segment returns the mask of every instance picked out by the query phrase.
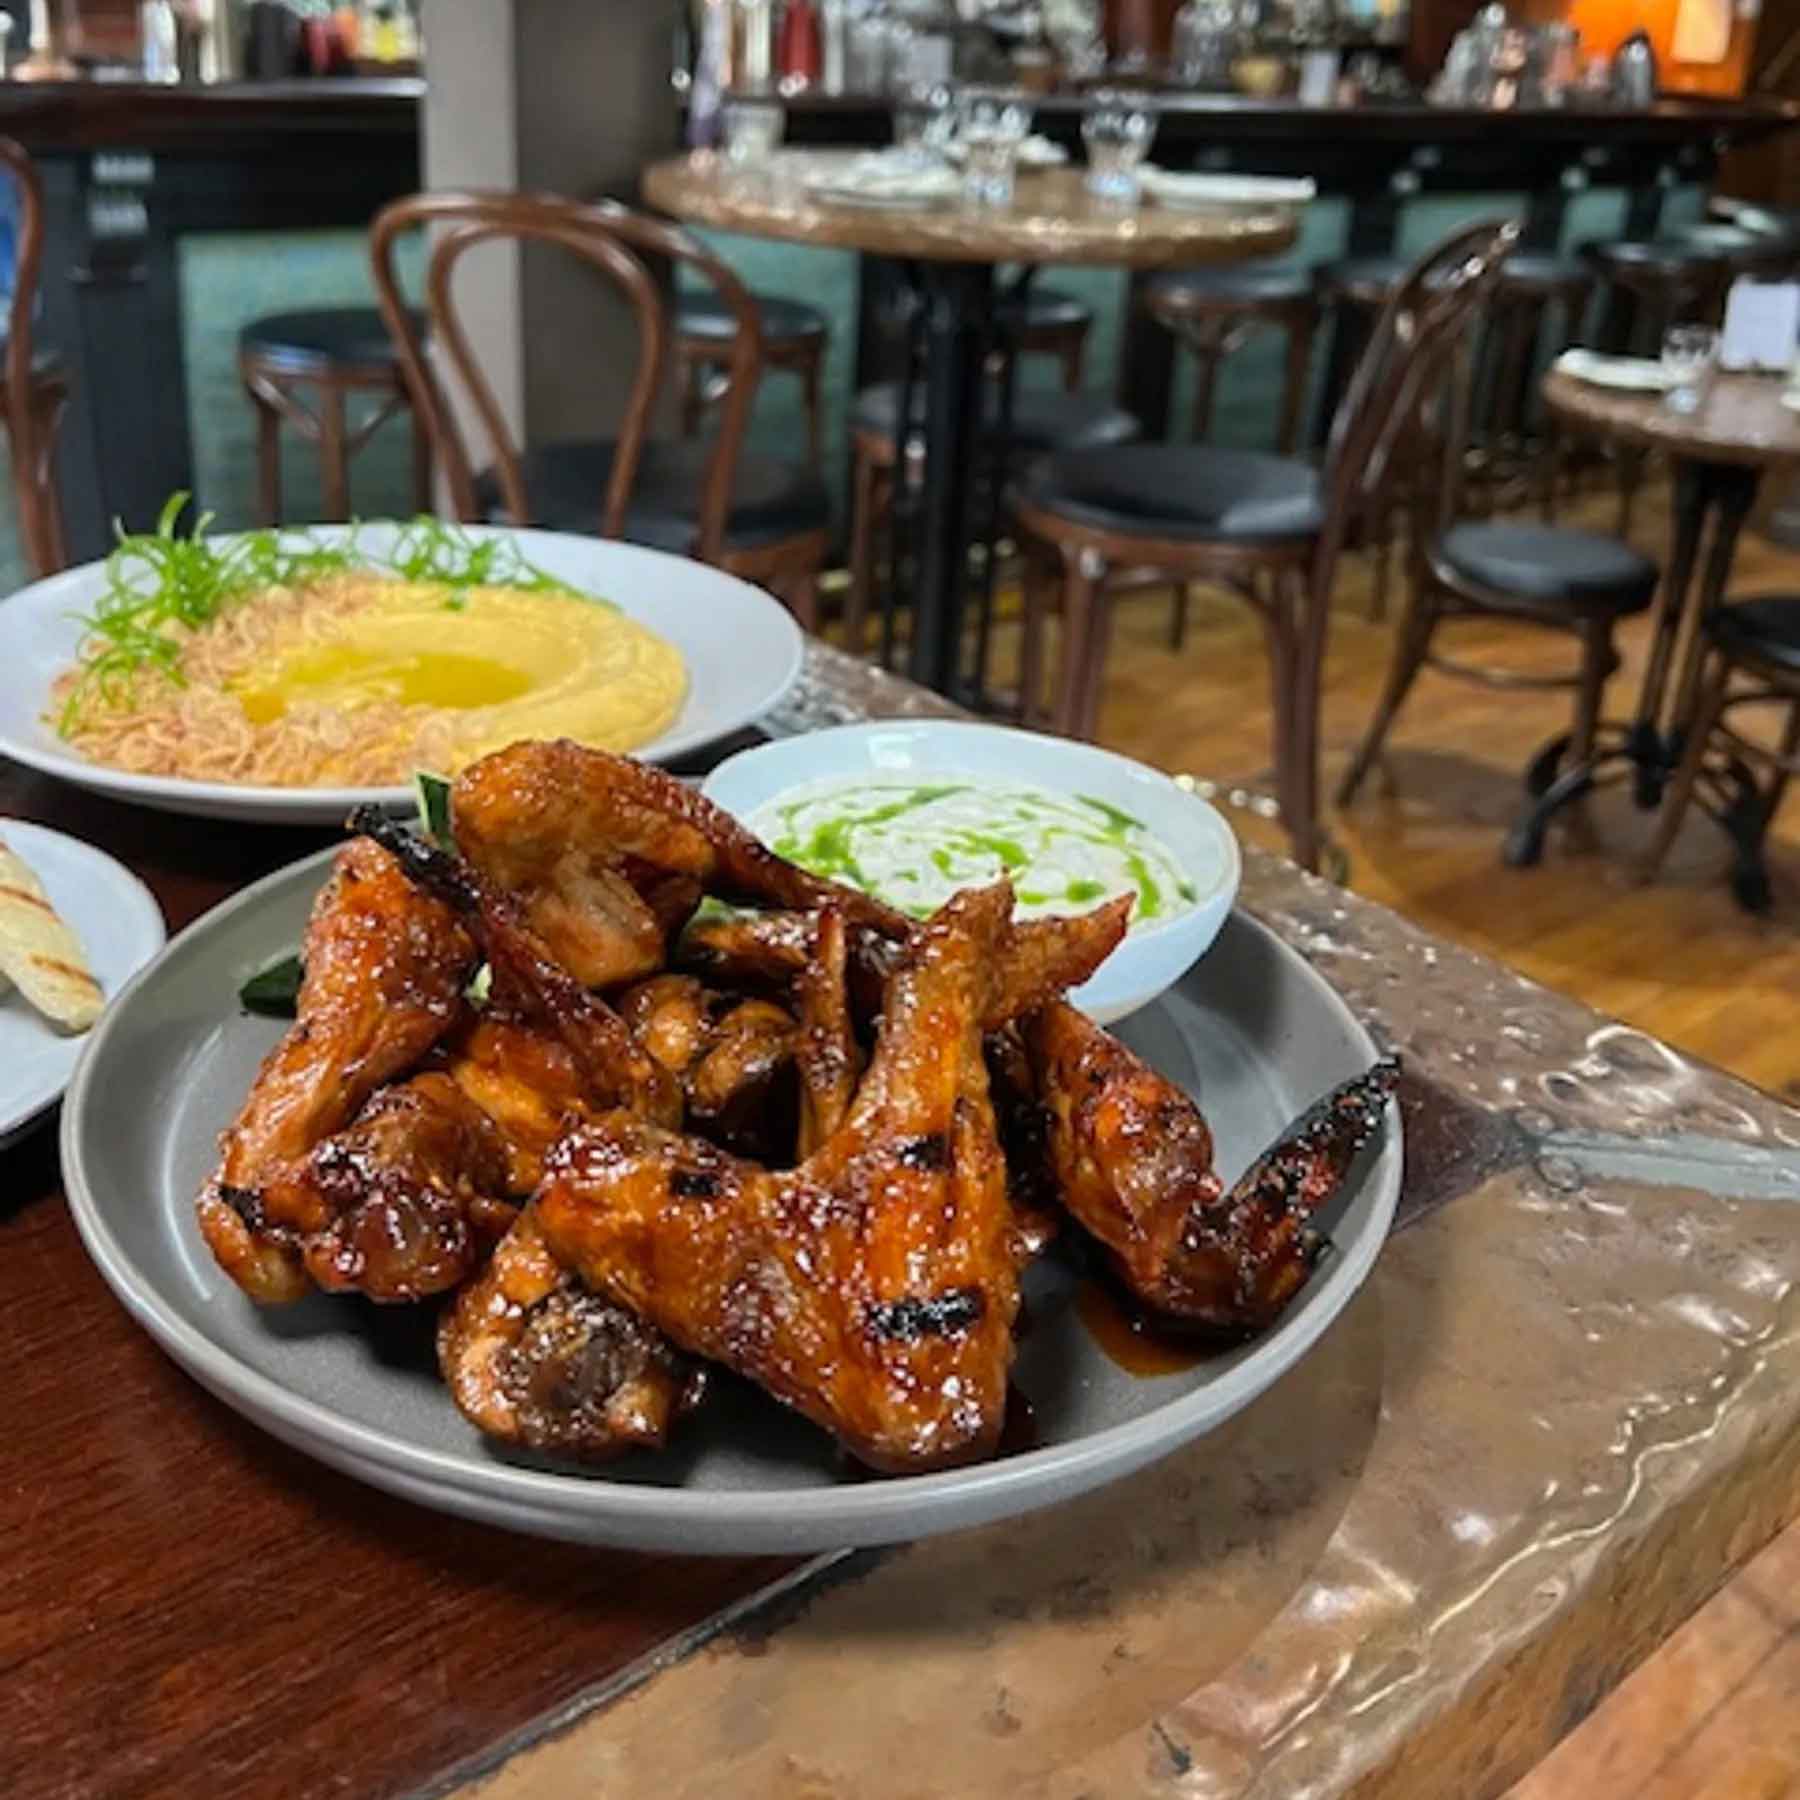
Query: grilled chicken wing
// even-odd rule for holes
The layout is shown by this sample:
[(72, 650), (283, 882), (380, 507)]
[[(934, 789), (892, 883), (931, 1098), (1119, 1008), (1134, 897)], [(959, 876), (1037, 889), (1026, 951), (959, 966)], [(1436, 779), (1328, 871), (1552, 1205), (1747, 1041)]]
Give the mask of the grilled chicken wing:
[(482, 759), (463, 772), (452, 792), (452, 818), (458, 845), (484, 876), (519, 900), (524, 920), (558, 959), (587, 986), (615, 985), (663, 968), (668, 938), (691, 913), (702, 891), (802, 908), (830, 899), (832, 886), (776, 858), (753, 835), (679, 779), (655, 768), (564, 741), (520, 743)]
[(551, 1251), (587, 1283), (656, 1325), (680, 1346), (736, 1369), (829, 1430), (870, 1467), (898, 1471), (948, 1466), (992, 1453), (1002, 1427), (1018, 1300), (1018, 1250), (980, 1044), (996, 941), (1011, 911), (1011, 891), (1004, 885), (960, 896), (917, 933), (892, 982), (879, 1048), (846, 1122), (801, 1168), (780, 1174), (738, 1161), (707, 1144), (619, 1115), (574, 1132), (555, 1148), (531, 1211)]
[(491, 1006), (446, 1040), (436, 1060), (447, 1077), (496, 1125), (507, 1159), (502, 1192), (521, 1197), (534, 1190), (542, 1174), (542, 1159), (571, 1117), (596, 1115), (607, 1107), (591, 1105), (587, 1081), (566, 1043), (528, 1021)]
[(503, 1012), (524, 1015), (567, 1047), (596, 1106), (618, 1106), (673, 1124), (682, 1116), (680, 1090), (668, 1073), (638, 1045), (620, 1017), (565, 970), (525, 922), (510, 895), (495, 888), (462, 859), (435, 848), (374, 808), (359, 808), (350, 824), (388, 849), (419, 888), (455, 911), (485, 954), (492, 973), (492, 994)]
[(506, 1192), (507, 1158), (493, 1121), (444, 1074), (428, 1073), (378, 1092), (347, 1129), (325, 1140), (311, 1155), (305, 1175), (332, 1221), (304, 1242), (304, 1264), (314, 1283), (328, 1291), (354, 1291), (381, 1302), (413, 1301), (447, 1292), (467, 1279), (512, 1223), (516, 1210), (497, 1197)]
[(698, 1403), (704, 1389), (706, 1371), (633, 1315), (589, 1290), (550, 1254), (528, 1209), (502, 1241), (485, 1271), (459, 1293), (438, 1322), (439, 1365), (458, 1409), (484, 1433), (504, 1442), (598, 1461), (635, 1446), (661, 1447), (675, 1419)]
[[(1006, 924), (996, 947), (994, 972), (984, 1004), (983, 1029), (994, 1032), (1086, 981), (1121, 942), (1129, 925), (1131, 897), (1122, 896), (1086, 914)], [(782, 988), (800, 979), (814, 961), (816, 927), (810, 917), (790, 911), (708, 918), (691, 925), (679, 946), (682, 960), (709, 979), (730, 986)], [(895, 913), (892, 931), (845, 918), (851, 991), (859, 1018), (878, 1013), (882, 986), (896, 964), (913, 923)]]
[(253, 1298), (266, 1304), (293, 1301), (310, 1291), (302, 1240), (334, 1223), (329, 1204), (309, 1175), (306, 1159), (319, 1143), (350, 1121), (376, 1089), (417, 1063), (463, 1014), (463, 989), (474, 961), (474, 946), (447, 907), (418, 888), (383, 848), (361, 839), (346, 846), (313, 911), (303, 947), (305, 973), (293, 1026), (263, 1064), (237, 1121), (222, 1135), (220, 1166), (197, 1202), (201, 1231), (222, 1269)]
[(800, 1077), (799, 1157), (803, 1161), (822, 1148), (846, 1120), (853, 1101), (859, 1066), (858, 1049), (853, 1027), (848, 980), (848, 942), (843, 914), (834, 907), (819, 911), (814, 920), (812, 953), (797, 982), (801, 1023), (795, 1051)]
[(1270, 1325), (1308, 1277), (1316, 1247), (1308, 1222), (1337, 1189), (1355, 1154), (1378, 1131), (1399, 1070), (1391, 1060), (1333, 1092), (1226, 1193), (1213, 1165), (1213, 1141), (1204, 1116), (1193, 1100), (1072, 1007), (1054, 1004), (1025, 1021), (1024, 1040), (1047, 1121), (1049, 1154), (1065, 1208), (1106, 1248), (1126, 1286), (1153, 1310), (1204, 1331), (1236, 1338)]

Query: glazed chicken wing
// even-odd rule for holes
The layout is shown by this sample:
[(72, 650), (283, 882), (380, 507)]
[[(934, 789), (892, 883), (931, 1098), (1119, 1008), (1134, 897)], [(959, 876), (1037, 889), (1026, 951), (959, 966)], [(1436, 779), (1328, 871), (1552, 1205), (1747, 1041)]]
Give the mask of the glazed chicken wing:
[(305, 972), (294, 1024), (263, 1064), (241, 1113), (221, 1139), (221, 1162), (197, 1203), (201, 1231), (221, 1267), (253, 1298), (264, 1303), (292, 1302), (310, 1291), (302, 1241), (332, 1224), (334, 1215), (306, 1169), (314, 1147), (349, 1122), (378, 1087), (415, 1065), (463, 1014), (463, 989), (475, 959), (473, 945), (449, 909), (414, 884), (385, 849), (364, 839), (346, 845), (312, 913), (303, 947)]
[(527, 1448), (599, 1460), (633, 1447), (661, 1447), (675, 1419), (698, 1403), (705, 1387), (705, 1370), (633, 1315), (591, 1291), (548, 1252), (529, 1209), (506, 1236), (479, 1278), (464, 1288), (439, 1320), (439, 1364), (458, 1409), (488, 1436)]
[(879, 1047), (846, 1122), (803, 1166), (782, 1174), (741, 1162), (705, 1143), (618, 1115), (572, 1132), (554, 1151), (531, 1211), (551, 1251), (589, 1285), (656, 1325), (681, 1347), (737, 1370), (830, 1431), (867, 1465), (892, 1472), (948, 1466), (992, 1453), (1002, 1428), (1018, 1298), (1018, 1251), (980, 1045), (995, 943), (1011, 911), (1011, 891), (1004, 885), (961, 895), (918, 932), (892, 982)]
[(1036, 1013), (1024, 1024), (1024, 1039), (1046, 1118), (1050, 1159), (1067, 1211), (1106, 1248), (1119, 1275), (1139, 1300), (1171, 1320), (1226, 1337), (1246, 1336), (1269, 1326), (1307, 1279), (1318, 1246), (1308, 1223), (1339, 1187), (1356, 1152), (1377, 1133), (1399, 1073), (1390, 1060), (1330, 1094), (1227, 1192), (1214, 1169), (1212, 1136), (1197, 1103), (1074, 1008), (1058, 1003)]
[(704, 892), (803, 910), (836, 899), (870, 923), (880, 923), (888, 912), (874, 901), (843, 900), (844, 891), (777, 858), (737, 821), (666, 771), (566, 741), (519, 743), (480, 760), (462, 773), (452, 791), (453, 830), (464, 854), (492, 883), (518, 898), (524, 920), (560, 962), (589, 987), (612, 985), (653, 973), (664, 966), (666, 942)]
[(414, 1301), (449, 1291), (467, 1279), (512, 1223), (516, 1210), (498, 1197), (506, 1192), (507, 1161), (502, 1141), (492, 1121), (443, 1074), (429, 1073), (376, 1093), (351, 1126), (323, 1142), (310, 1157), (306, 1175), (332, 1222), (304, 1241), (304, 1264), (314, 1283), (326, 1291), (354, 1291), (381, 1302)]

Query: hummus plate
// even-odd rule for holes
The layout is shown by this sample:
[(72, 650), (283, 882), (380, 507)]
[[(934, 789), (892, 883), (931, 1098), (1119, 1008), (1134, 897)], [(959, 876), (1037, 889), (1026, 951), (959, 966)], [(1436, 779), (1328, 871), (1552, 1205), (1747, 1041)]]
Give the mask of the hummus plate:
[[(527, 561), (582, 593), (606, 599), (678, 652), (686, 672), (686, 693), (667, 727), (633, 753), (653, 761), (670, 762), (753, 722), (779, 703), (800, 673), (804, 637), (790, 614), (769, 594), (703, 563), (617, 542), (544, 531), (465, 527), (471, 537), (509, 536)], [(301, 825), (339, 824), (354, 805), (372, 803), (404, 811), (413, 805), (411, 784), (377, 787), (301, 787), (259, 786), (134, 773), (91, 760), (66, 743), (45, 720), (54, 684), (74, 663), (83, 633), (78, 618), (89, 611), (105, 586), (103, 564), (89, 564), (28, 587), (0, 605), (0, 754), (88, 789), (153, 808), (198, 816)], [(356, 544), (378, 557), (403, 527), (377, 524), (357, 527)], [(345, 527), (317, 526), (309, 534), (321, 544), (340, 542), (348, 535)], [(519, 736), (544, 735), (542, 720), (521, 727)]]

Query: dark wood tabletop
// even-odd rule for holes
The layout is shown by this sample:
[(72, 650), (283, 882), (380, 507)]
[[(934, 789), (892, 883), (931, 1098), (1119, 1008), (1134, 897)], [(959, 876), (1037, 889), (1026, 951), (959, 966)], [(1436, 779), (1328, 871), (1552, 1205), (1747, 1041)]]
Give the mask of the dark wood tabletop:
[[(84, 1254), (63, 1197), (53, 1125), (0, 1154), (0, 1334), (10, 1369), (0, 1501), (0, 1692), (0, 1794), (11, 1800), (109, 1800), (215, 1791), (244, 1800), (351, 1794), (370, 1800), (426, 1787), (782, 1572), (780, 1562), (635, 1556), (550, 1545), (439, 1516), (361, 1486), (282, 1446), (211, 1398), (168, 1361), (115, 1300)], [(186, 820), (95, 799), (0, 761), (0, 817), (27, 818), (89, 840), (132, 866), (156, 892), (173, 932), (250, 880), (315, 849), (330, 835)]]
[(1800, 460), (1800, 413), (1782, 401), (1788, 382), (1778, 374), (1718, 373), (1708, 381), (1697, 410), (1685, 414), (1670, 407), (1661, 395), (1610, 389), (1552, 368), (1543, 379), (1544, 404), (1568, 427), (1626, 441), (1694, 461), (1761, 467), (1786, 466)]

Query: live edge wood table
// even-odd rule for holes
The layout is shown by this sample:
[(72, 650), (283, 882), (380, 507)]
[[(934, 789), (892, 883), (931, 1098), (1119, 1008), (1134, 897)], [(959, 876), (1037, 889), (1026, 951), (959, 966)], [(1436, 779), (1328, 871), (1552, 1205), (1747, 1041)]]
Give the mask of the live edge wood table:
[[(1400, 1223), (1370, 1284), (1312, 1356), (1240, 1419), (1155, 1469), (1061, 1509), (910, 1548), (791, 1564), (634, 1556), (566, 1549), (448, 1520), (353, 1484), (269, 1440), (189, 1383), (129, 1321), (84, 1257), (61, 1195), (51, 1132), (0, 1156), (0, 1696), (0, 1793), (14, 1800), (227, 1794), (238, 1800), (473, 1792), (488, 1799), (1041, 1796), (1392, 1795), (1473, 1800), (1502, 1791), (1795, 1512), (1800, 1501), (1800, 1113), (1276, 860), (1250, 854), (1244, 902), (1312, 960), (1407, 1061), (1408, 1169)], [(252, 877), (313, 847), (291, 833), (193, 825), (88, 800), (0, 764), (0, 814), (35, 817), (100, 842), (145, 873), (177, 926)], [(931, 695), (815, 646), (800, 688), (768, 728), (782, 734), (862, 717), (947, 710)]]
[[(940, 693), (969, 692), (962, 674), (964, 606), (978, 482), (988, 363), (1006, 341), (1008, 307), (1016, 309), (1031, 277), (1040, 266), (1080, 264), (1141, 271), (1238, 261), (1286, 249), (1297, 235), (1297, 208), (1243, 205), (1211, 209), (1108, 206), (1086, 193), (1082, 170), (1020, 171), (1011, 206), (864, 206), (821, 202), (807, 191), (810, 176), (842, 170), (855, 159), (850, 153), (781, 154), (756, 173), (735, 168), (714, 152), (699, 152), (650, 165), (641, 182), (647, 203), (679, 219), (737, 233), (892, 258), (904, 268), (923, 345), (924, 465), (908, 666), (911, 677)], [(998, 264), (1022, 264), (1024, 274), (1003, 293), (996, 277)], [(901, 382), (901, 418), (912, 417), (910, 367)], [(1010, 401), (1002, 401), (1002, 441), (1010, 424)]]

